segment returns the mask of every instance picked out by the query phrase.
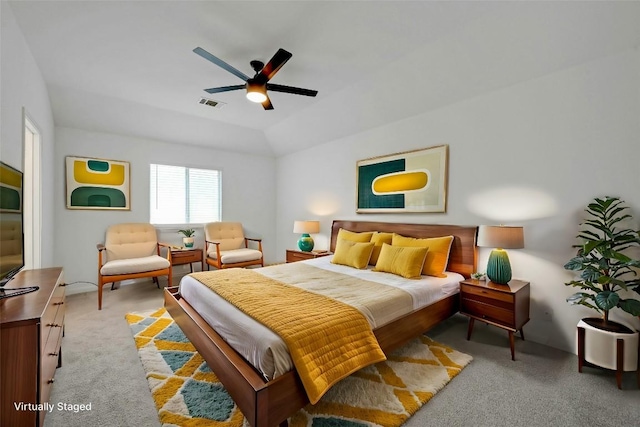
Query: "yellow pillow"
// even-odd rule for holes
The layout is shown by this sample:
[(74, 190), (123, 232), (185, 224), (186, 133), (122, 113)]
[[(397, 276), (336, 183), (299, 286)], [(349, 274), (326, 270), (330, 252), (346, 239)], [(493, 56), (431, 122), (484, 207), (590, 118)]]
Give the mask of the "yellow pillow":
[(369, 264), (375, 266), (378, 260), (381, 249), (383, 243), (392, 244), (392, 239), (393, 233), (374, 232), (372, 236), (370, 241), (374, 243), (374, 247)]
[(407, 247), (393, 246), (383, 242), (380, 253), (379, 258), (373, 271), (387, 272), (401, 276), (408, 279), (420, 279), (424, 263), (429, 249), (426, 247)]
[(367, 242), (358, 242), (342, 239), (338, 239), (333, 257), (331, 262), (335, 264), (345, 265), (359, 269), (365, 268), (368, 264), (374, 245), (373, 243)]
[(448, 263), (449, 256), (451, 245), (453, 241), (453, 236), (448, 236), (433, 238), (428, 238), (420, 239), (402, 236), (394, 233), (392, 240), (392, 246), (417, 247), (427, 247), (429, 248), (422, 272), (423, 274), (438, 277), (447, 277), (444, 273)]
[(337, 240), (343, 239), (355, 242), (369, 242), (374, 232), (354, 232), (350, 231), (340, 228), (338, 233)]

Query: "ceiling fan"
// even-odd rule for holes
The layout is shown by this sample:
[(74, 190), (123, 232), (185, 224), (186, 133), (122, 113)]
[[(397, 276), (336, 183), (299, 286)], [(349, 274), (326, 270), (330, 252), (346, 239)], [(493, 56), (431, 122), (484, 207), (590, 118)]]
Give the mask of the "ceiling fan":
[(254, 102), (262, 104), (265, 110), (272, 110), (273, 106), (267, 94), (267, 90), (315, 97), (319, 91), (295, 87), (268, 83), (280, 69), (293, 55), (284, 49), (279, 49), (266, 65), (262, 62), (257, 60), (250, 61), (251, 66), (255, 72), (254, 76), (250, 77), (227, 63), (201, 48), (197, 47), (192, 51), (245, 81), (245, 84), (227, 86), (205, 89), (205, 91), (211, 94), (242, 89), (246, 89), (248, 99)]

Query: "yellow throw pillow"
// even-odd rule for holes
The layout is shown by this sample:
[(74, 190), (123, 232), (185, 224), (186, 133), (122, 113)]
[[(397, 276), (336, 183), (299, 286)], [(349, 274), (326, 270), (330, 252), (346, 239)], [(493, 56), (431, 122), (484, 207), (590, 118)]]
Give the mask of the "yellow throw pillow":
[(342, 239), (338, 239), (332, 260), (330, 261), (335, 264), (345, 265), (359, 269), (365, 268), (368, 264), (374, 245), (372, 242), (358, 242)]
[(387, 272), (401, 276), (408, 279), (419, 279), (421, 274), (426, 257), (428, 253), (428, 248), (424, 247), (407, 247), (393, 246), (383, 242), (380, 253), (379, 258), (373, 271)]
[(394, 234), (392, 240), (392, 246), (413, 247), (428, 247), (428, 251), (422, 272), (423, 274), (438, 277), (447, 277), (444, 273), (448, 263), (449, 256), (451, 245), (453, 241), (453, 236), (448, 236), (433, 238), (426, 238), (422, 239), (407, 237), (396, 234)]
[(373, 232), (354, 232), (350, 231), (340, 228), (338, 233), (337, 240), (343, 239), (355, 242), (370, 242)]
[(383, 243), (387, 243), (391, 246), (393, 233), (374, 232), (372, 236), (370, 241), (374, 243), (374, 247), (369, 264), (375, 266), (378, 260), (379, 256)]

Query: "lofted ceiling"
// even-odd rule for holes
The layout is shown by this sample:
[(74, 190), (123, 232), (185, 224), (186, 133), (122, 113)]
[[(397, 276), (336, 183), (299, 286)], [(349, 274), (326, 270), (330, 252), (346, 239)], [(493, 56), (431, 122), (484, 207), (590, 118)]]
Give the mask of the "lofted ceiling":
[[(47, 84), (56, 125), (277, 157), (493, 91), (625, 49), (638, 47), (640, 39), (640, 2), (605, 2), (375, 1), (61, 1), (12, 1), (8, 2)], [(202, 89), (243, 83), (238, 78), (191, 52), (198, 45), (250, 76), (253, 72), (248, 62), (255, 59), (267, 62), (279, 47), (294, 54), (271, 82), (318, 90), (317, 98), (269, 92), (275, 110), (267, 111), (246, 99), (242, 90), (210, 95)], [(201, 96), (226, 104), (220, 110), (199, 104)]]

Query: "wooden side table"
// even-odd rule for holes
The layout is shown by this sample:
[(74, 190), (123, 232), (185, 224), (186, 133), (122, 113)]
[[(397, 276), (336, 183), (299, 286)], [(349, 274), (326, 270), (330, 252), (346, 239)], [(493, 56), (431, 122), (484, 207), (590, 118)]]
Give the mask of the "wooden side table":
[(195, 248), (193, 249), (171, 249), (171, 260), (172, 266), (180, 265), (189, 264), (190, 268), (190, 272), (193, 273), (193, 263), (201, 262), (201, 271), (203, 271), (203, 250)]
[(508, 285), (497, 284), (490, 281), (481, 281), (469, 279), (460, 282), (460, 299), (461, 303), (460, 312), (469, 317), (467, 340), (470, 339), (475, 319), (499, 327), (508, 331), (512, 360), (515, 360), (514, 343), (514, 332), (519, 331), (522, 339), (524, 340), (523, 326), (529, 321), (530, 293), (530, 282), (518, 280), (511, 280)]
[(306, 260), (331, 255), (332, 253), (328, 251), (322, 251), (324, 252), (316, 251), (307, 252), (296, 250), (292, 250), (286, 249), (286, 262), (288, 263)]

